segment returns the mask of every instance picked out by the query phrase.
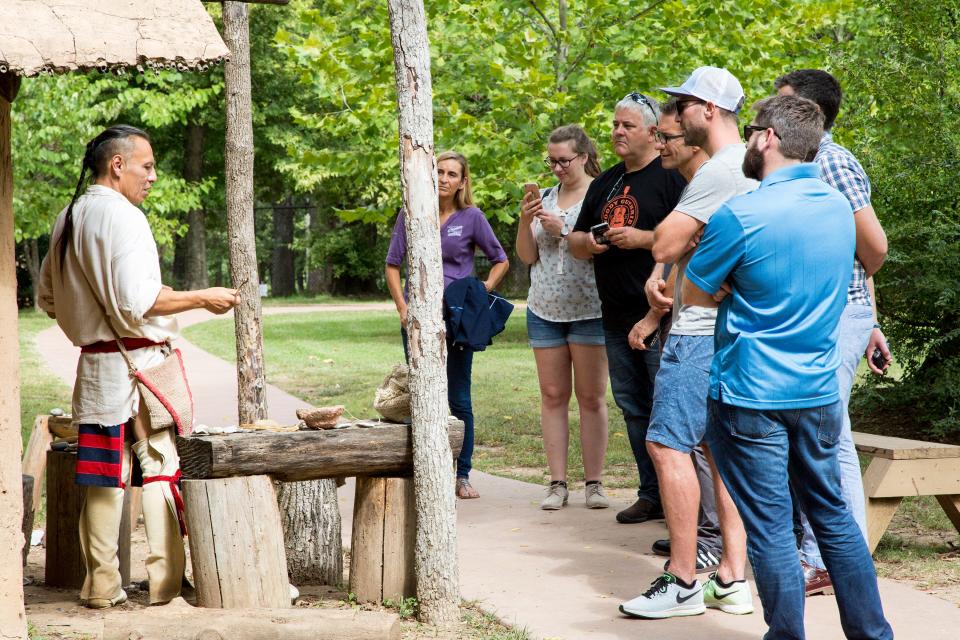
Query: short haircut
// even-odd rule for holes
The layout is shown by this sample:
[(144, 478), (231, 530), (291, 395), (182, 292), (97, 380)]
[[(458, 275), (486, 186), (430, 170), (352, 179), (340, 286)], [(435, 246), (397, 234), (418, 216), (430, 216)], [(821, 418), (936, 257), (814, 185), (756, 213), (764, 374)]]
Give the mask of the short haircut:
[(676, 96), (671, 96), (661, 107), (661, 118), (669, 116), (676, 116), (678, 109), (678, 100)]
[(774, 83), (776, 89), (778, 90), (785, 86), (791, 87), (796, 95), (811, 100), (817, 104), (824, 113), (824, 130), (830, 130), (833, 126), (839, 111), (842, 100), (842, 91), (839, 83), (836, 78), (826, 71), (815, 69), (800, 69), (785, 74), (777, 78)]
[(823, 133), (824, 116), (817, 104), (810, 100), (797, 96), (786, 95), (767, 98), (756, 103), (757, 113), (754, 121), (757, 126), (773, 128), (780, 140), (780, 153), (786, 158), (808, 162), (813, 160), (818, 150)]
[[(659, 103), (652, 98), (643, 94), (635, 94), (631, 93), (619, 101), (615, 107), (615, 111), (625, 109), (633, 110), (641, 114), (644, 126), (656, 126), (659, 122), (661, 109)], [(635, 95), (639, 96), (647, 102), (637, 101), (633, 96)]]

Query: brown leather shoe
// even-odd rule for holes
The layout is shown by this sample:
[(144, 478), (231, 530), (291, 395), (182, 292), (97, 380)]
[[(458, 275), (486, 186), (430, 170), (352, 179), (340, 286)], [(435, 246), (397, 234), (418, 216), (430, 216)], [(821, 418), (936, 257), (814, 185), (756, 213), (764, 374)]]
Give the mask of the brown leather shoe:
[(642, 523), (654, 519), (663, 519), (664, 515), (662, 509), (659, 505), (655, 505), (648, 500), (640, 498), (633, 504), (615, 515), (617, 521), (624, 524), (631, 524)]
[(815, 595), (830, 595), (834, 594), (834, 588), (827, 569), (819, 569), (801, 561), (805, 580), (805, 594), (807, 597)]

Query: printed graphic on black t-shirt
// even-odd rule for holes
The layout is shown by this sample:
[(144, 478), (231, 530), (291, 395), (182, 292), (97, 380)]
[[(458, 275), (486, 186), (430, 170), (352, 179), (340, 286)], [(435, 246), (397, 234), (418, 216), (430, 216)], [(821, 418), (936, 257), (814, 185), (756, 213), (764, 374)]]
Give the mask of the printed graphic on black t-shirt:
[(621, 195), (617, 195), (611, 200), (605, 204), (601, 213), (601, 219), (609, 224), (610, 228), (615, 228), (636, 225), (638, 218), (638, 204), (635, 198), (629, 195), (630, 187), (627, 185)]
[[(622, 162), (604, 172), (592, 182), (582, 204), (581, 212), (574, 230), (588, 232), (591, 227), (602, 222), (607, 222), (611, 228), (630, 226), (643, 230), (653, 230), (676, 206), (686, 182), (677, 171), (663, 169), (660, 158), (657, 157), (642, 169), (627, 173)], [(595, 277), (602, 306), (603, 322), (606, 327), (626, 328), (641, 320), (649, 308), (644, 291), (644, 285), (654, 266), (651, 251), (642, 249), (624, 250), (611, 245), (608, 251), (594, 256)]]

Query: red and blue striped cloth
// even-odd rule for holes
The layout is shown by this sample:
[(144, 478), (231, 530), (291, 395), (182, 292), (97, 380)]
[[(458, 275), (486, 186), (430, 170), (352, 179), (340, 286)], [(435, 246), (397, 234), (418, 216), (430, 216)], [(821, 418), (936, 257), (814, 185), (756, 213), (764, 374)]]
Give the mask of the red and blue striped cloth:
[(125, 487), (122, 476), (122, 464), (125, 424), (107, 426), (95, 424), (80, 424), (78, 428), (78, 449), (75, 481), (77, 485), (121, 488)]

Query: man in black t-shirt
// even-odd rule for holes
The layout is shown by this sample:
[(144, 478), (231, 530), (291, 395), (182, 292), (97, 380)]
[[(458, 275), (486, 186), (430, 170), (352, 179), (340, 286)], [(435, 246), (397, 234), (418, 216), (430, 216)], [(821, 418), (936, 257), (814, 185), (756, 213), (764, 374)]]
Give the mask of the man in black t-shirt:
[[(570, 250), (576, 258), (594, 260), (595, 277), (601, 303), (611, 387), (616, 402), (623, 414), (640, 479), (637, 502), (616, 515), (620, 523), (636, 523), (663, 517), (656, 472), (646, 449), (646, 435), (652, 403), (654, 378), (659, 364), (659, 344), (653, 349), (638, 351), (629, 347), (628, 336), (633, 325), (645, 316), (649, 308), (643, 287), (655, 264), (651, 252), (654, 227), (675, 208), (686, 182), (677, 171), (663, 169), (655, 143), (655, 134), (659, 118), (659, 106), (653, 99), (633, 92), (616, 104), (612, 134), (613, 150), (623, 161), (604, 172), (591, 183), (582, 205), (580, 215), (569, 240)], [(597, 243), (590, 230), (593, 226), (605, 222), (610, 226), (603, 236), (609, 244)]]

